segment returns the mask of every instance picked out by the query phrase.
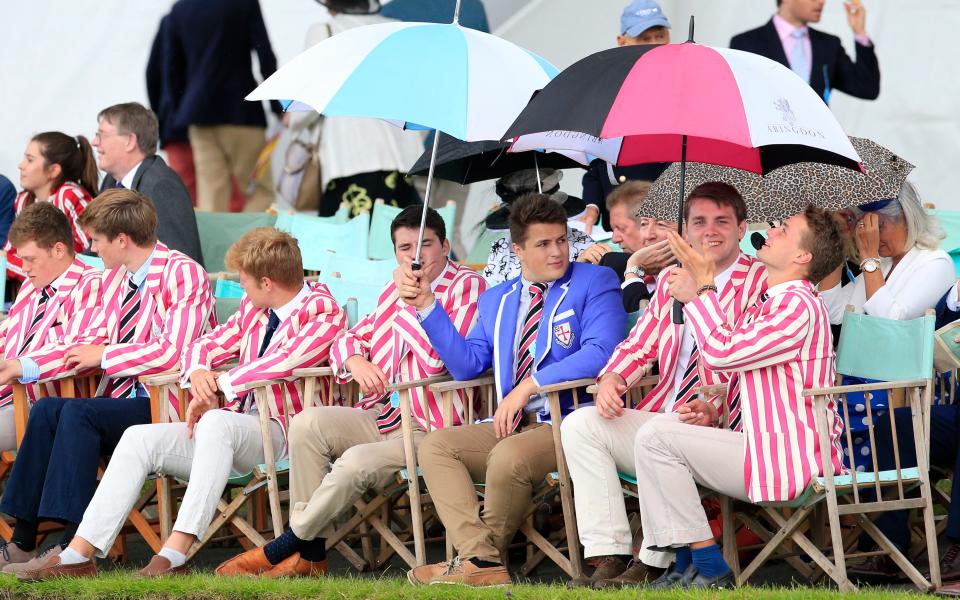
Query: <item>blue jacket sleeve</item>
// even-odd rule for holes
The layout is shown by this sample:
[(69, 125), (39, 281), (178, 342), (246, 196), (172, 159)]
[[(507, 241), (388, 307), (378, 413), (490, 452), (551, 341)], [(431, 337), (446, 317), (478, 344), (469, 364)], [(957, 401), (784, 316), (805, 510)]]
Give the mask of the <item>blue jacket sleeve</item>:
[[(477, 321), (466, 338), (461, 336), (445, 311), (436, 306), (420, 324), (450, 373), (457, 380), (474, 379), (492, 367), (493, 348), (492, 341), (488, 335), (484, 312), (481, 305)], [(492, 317), (486, 316), (487, 321)]]
[(626, 313), (623, 307), (621, 292), (616, 275), (611, 269), (605, 268), (592, 269), (595, 273), (585, 288), (586, 292), (581, 314), (581, 338), (579, 350), (559, 361), (539, 369), (535, 375), (536, 382), (542, 386), (578, 379), (595, 377), (605, 365), (616, 347), (626, 336)]

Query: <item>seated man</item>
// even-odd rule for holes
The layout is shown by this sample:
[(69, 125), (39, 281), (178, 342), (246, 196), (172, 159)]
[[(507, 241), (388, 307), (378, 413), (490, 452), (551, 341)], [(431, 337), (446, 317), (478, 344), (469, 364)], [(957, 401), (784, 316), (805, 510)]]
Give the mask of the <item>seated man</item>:
[[(0, 383), (23, 377), (23, 368), (17, 359), (22, 355), (59, 343), (68, 328), (77, 330), (92, 319), (100, 304), (100, 274), (75, 257), (71, 226), (65, 214), (49, 202), (35, 202), (21, 211), (10, 228), (9, 238), (21, 260), (26, 280), (21, 287), (6, 319), (0, 322), (0, 342), (3, 346), (3, 361), (0, 365)], [(16, 437), (12, 386), (2, 385), (0, 389), (0, 452), (16, 448)], [(25, 390), (29, 401), (35, 401), (42, 395), (59, 394), (59, 388), (55, 381), (49, 386), (27, 386)], [(24, 548), (15, 544), (8, 546), (6, 552), (0, 552), (0, 567), (9, 561), (2, 560), (5, 553), (20, 558), (23, 552), (33, 552), (31, 543)]]
[[(289, 395), (294, 410), (300, 409), (303, 401), (292, 377), (293, 369), (313, 367), (326, 362), (333, 339), (346, 328), (346, 315), (323, 283), (304, 284), (302, 259), (296, 239), (271, 227), (250, 230), (229, 248), (225, 258), (227, 268), (238, 273), (245, 295), (238, 311), (220, 326), (188, 345), (181, 358), (181, 385), (193, 391), (184, 422), (147, 424), (130, 427), (120, 439), (100, 484), (69, 547), (34, 570), (22, 572), (19, 577), (27, 582), (63, 576), (94, 576), (98, 572), (92, 555), (105, 556), (135, 503), (148, 475), (155, 472), (189, 481), (171, 533), (164, 546), (137, 575), (158, 576), (187, 572), (186, 555), (194, 541), (208, 529), (231, 474), (247, 474), (264, 461), (263, 432), (251, 389), (271, 380), (288, 380), (270, 387), (271, 438), (275, 457), (282, 456), (289, 414), (284, 410), (284, 395)], [(236, 359), (239, 365), (223, 372), (214, 370)], [(217, 409), (221, 393), (224, 398), (222, 411)]]
[[(19, 359), (25, 375), (21, 381), (43, 383), (67, 374), (99, 368), (104, 372), (94, 398), (42, 398), (31, 409), (24, 437), (0, 504), (0, 511), (17, 519), (12, 541), (22, 549), (34, 545), (40, 519), (62, 522), (66, 529), (61, 543), (65, 545), (72, 537), (95, 488), (101, 455), (111, 454), (124, 431), (130, 426), (151, 421), (150, 400), (137, 378), (175, 369), (183, 347), (204, 333), (213, 311), (213, 299), (205, 272), (196, 262), (156, 241), (156, 213), (151, 201), (133, 190), (113, 189), (100, 194), (81, 215), (80, 222), (108, 270), (102, 273), (102, 301), (89, 324), (76, 335), (67, 335), (59, 344), (23, 354)], [(29, 565), (29, 556), (17, 556), (18, 565)], [(55, 546), (53, 552), (58, 554), (62, 546)]]
[(837, 474), (844, 471), (840, 441), (843, 425), (832, 399), (827, 405), (826, 419), (831, 446), (830, 456), (820, 457), (819, 444), (803, 442), (819, 439), (813, 415), (813, 398), (803, 398), (802, 390), (833, 386), (835, 371), (828, 311), (813, 288), (843, 260), (841, 237), (835, 222), (828, 212), (809, 205), (806, 210), (785, 220), (781, 226), (770, 230), (766, 243), (758, 252), (758, 259), (766, 265), (768, 289), (761, 299), (732, 322), (723, 310), (717, 290), (713, 260), (690, 248), (679, 236), (671, 234), (671, 246), (684, 268), (672, 270), (668, 283), (674, 299), (685, 303), (684, 313), (693, 330), (702, 361), (713, 370), (730, 372), (726, 395), (741, 406), (742, 430), (717, 429), (718, 413), (708, 404), (701, 418), (684, 422), (673, 414), (658, 415), (638, 431), (634, 446), (644, 548), (676, 550), (676, 564), (651, 587), (732, 587), (734, 578), (716, 543), (701, 503), (698, 484), (745, 502), (787, 502), (802, 495), (812, 479), (830, 469)]
[[(497, 411), (489, 422), (430, 432), (419, 449), (419, 463), (437, 511), (459, 555), (455, 561), (418, 567), (407, 574), (414, 584), (459, 583), (478, 586), (507, 584), (512, 581), (500, 557), (528, 510), (533, 490), (557, 465), (547, 400), (535, 392), (539, 386), (596, 376), (625, 333), (626, 320), (615, 275), (610, 269), (569, 261), (564, 210), (547, 195), (531, 193), (515, 202), (509, 220), (513, 247), (522, 264), (522, 274), (497, 286), (480, 296), (478, 325), (465, 337), (459, 333), (444, 312), (437, 309), (430, 287), (407, 269), (401, 293), (417, 310), (424, 330), (456, 379), (473, 379), (492, 367), (496, 383)], [(573, 397), (569, 390), (560, 397), (564, 415), (572, 410)], [(474, 482), (486, 483), (482, 516)]]
[[(290, 530), (264, 547), (250, 550), (218, 566), (218, 575), (259, 574), (272, 578), (297, 573), (321, 574), (326, 571), (325, 552), (326, 537), (333, 531), (334, 518), (350, 508), (368, 489), (382, 489), (406, 465), (399, 410), (384, 389), (389, 383), (411, 381), (444, 373), (447, 369), (435, 350), (430, 346), (412, 310), (399, 299), (396, 282), (390, 281), (381, 292), (376, 310), (338, 339), (331, 350), (330, 362), (342, 384), (355, 379), (363, 396), (356, 407), (326, 406), (307, 409), (292, 420), (290, 432)], [(428, 209), (421, 255), (422, 271), (441, 307), (462, 334), (468, 333), (476, 319), (476, 303), (486, 284), (476, 272), (450, 262), (444, 221), (434, 209)], [(406, 207), (391, 223), (391, 234), (397, 259), (403, 265), (414, 261), (423, 205)], [(426, 388), (411, 389), (415, 443), (420, 443), (428, 422), (432, 428), (443, 427), (441, 398)], [(462, 394), (457, 408), (461, 409), (466, 400)]]
[(676, 223), (658, 220), (641, 216), (643, 203), (652, 185), (647, 181), (631, 181), (614, 188), (606, 200), (613, 235), (611, 240), (621, 247), (622, 252), (611, 252), (609, 244), (599, 243), (584, 250), (576, 260), (609, 267), (614, 269), (621, 281), (624, 307), (627, 312), (635, 312), (641, 309), (641, 301), (650, 300), (656, 291), (656, 275), (665, 267), (675, 261), (666, 242), (669, 231), (676, 230)]
[[(596, 405), (578, 410), (561, 424), (562, 440), (574, 488), (578, 531), (586, 556), (597, 567), (592, 576), (577, 578), (571, 582), (574, 586), (613, 587), (643, 583), (650, 575), (644, 561), (627, 563), (633, 556), (632, 535), (618, 473), (634, 474), (632, 443), (637, 431), (658, 412), (678, 412), (681, 419), (691, 419), (705, 409), (697, 394), (698, 386), (725, 383), (728, 375), (712, 371), (699, 360), (691, 323), (673, 324), (673, 302), (668, 285), (672, 266), (661, 275), (656, 295), (625, 341), (619, 345), (600, 375)], [(692, 245), (711, 257), (715, 264), (719, 301), (725, 315), (733, 321), (749, 308), (766, 289), (766, 273), (762, 263), (740, 252), (739, 243), (747, 228), (746, 204), (735, 189), (723, 183), (704, 183), (693, 190), (684, 204), (686, 238)], [(622, 397), (628, 388), (653, 371), (658, 366), (660, 381), (637, 405), (638, 410), (624, 410)], [(658, 570), (667, 567), (672, 557), (660, 552), (656, 558), (651, 554), (645, 558)]]

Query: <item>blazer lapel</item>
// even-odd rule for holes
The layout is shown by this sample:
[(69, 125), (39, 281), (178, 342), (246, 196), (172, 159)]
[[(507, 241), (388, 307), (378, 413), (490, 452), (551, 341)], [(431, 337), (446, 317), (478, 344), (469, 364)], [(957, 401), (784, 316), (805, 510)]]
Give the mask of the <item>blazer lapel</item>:
[(514, 345), (520, 300), (521, 286), (521, 280), (518, 278), (513, 285), (501, 298), (494, 326), (494, 363), (499, 374), (496, 381), (497, 385), (498, 398), (503, 398), (505, 390), (513, 389), (514, 367)]
[(141, 181), (144, 175), (158, 158), (154, 155), (144, 159), (139, 166), (132, 182), (132, 189), (136, 190), (139, 189)]
[(788, 60), (783, 47), (783, 44), (777, 31), (772, 18), (763, 29), (764, 42), (770, 52), (767, 56), (785, 66), (789, 69), (790, 67)]

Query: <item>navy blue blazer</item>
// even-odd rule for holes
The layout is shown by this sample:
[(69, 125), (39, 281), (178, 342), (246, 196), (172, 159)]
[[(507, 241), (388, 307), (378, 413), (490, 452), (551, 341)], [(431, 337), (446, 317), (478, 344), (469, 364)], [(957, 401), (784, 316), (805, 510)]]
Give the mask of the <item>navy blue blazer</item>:
[[(178, 0), (171, 9), (164, 47), (164, 61), (165, 93), (169, 93), (171, 100), (170, 127), (186, 129), (190, 125), (235, 125), (265, 127), (266, 119), (261, 103), (243, 100), (258, 85), (253, 76), (251, 53), (256, 51), (261, 74), (265, 79), (277, 69), (277, 62), (269, 41), (258, 0)], [(283, 112), (278, 102), (270, 104), (277, 114)]]
[[(874, 46), (866, 46), (856, 43), (856, 62), (852, 61), (844, 49), (839, 37), (809, 28), (812, 56), (810, 85), (824, 101), (828, 101), (824, 94), (826, 88), (839, 90), (856, 97), (871, 100), (876, 99), (880, 91), (880, 72)], [(789, 63), (772, 19), (762, 26), (737, 35), (731, 39), (730, 48), (755, 53), (769, 58), (789, 67)]]
[[(554, 282), (547, 294), (536, 341), (535, 380), (542, 386), (583, 378), (593, 378), (598, 374), (626, 334), (626, 314), (623, 307), (617, 277), (610, 268), (582, 263), (571, 263), (563, 277)], [(420, 324), (453, 377), (459, 380), (473, 379), (493, 367), (498, 404), (514, 387), (514, 342), (516, 329), (521, 325), (518, 313), (520, 305), (521, 279), (516, 276), (484, 292), (478, 300), (479, 318), (466, 338), (461, 337), (444, 311), (434, 309)], [(567, 390), (560, 397), (563, 415), (573, 409), (573, 394)], [(549, 406), (540, 412), (540, 420), (549, 420)], [(580, 399), (589, 403), (590, 397), (581, 390)]]

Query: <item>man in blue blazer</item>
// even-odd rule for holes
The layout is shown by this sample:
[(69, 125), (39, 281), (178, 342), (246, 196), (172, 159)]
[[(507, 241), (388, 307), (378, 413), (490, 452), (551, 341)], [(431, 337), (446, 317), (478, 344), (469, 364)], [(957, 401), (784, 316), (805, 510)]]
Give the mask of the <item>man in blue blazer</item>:
[[(461, 337), (443, 311), (437, 310), (429, 282), (420, 282), (408, 267), (402, 271), (399, 296), (416, 309), (422, 327), (452, 375), (459, 380), (475, 378), (492, 367), (496, 383), (497, 410), (492, 418), (481, 423), (434, 431), (425, 437), (419, 449), (420, 465), (438, 513), (459, 555), (454, 562), (418, 567), (407, 575), (412, 583), (461, 583), (469, 585), (502, 585), (512, 582), (500, 556), (520, 525), (534, 489), (557, 465), (546, 397), (536, 394), (538, 387), (581, 378), (595, 378), (626, 333), (626, 318), (616, 275), (612, 270), (588, 264), (569, 262), (566, 215), (562, 206), (543, 194), (530, 194), (515, 201), (508, 220), (514, 249), (521, 263), (522, 274), (485, 292), (478, 301), (479, 319), (466, 338)], [(482, 516), (473, 482), (485, 482), (485, 499)], [(561, 395), (562, 413), (567, 414), (574, 408), (571, 392)]]

